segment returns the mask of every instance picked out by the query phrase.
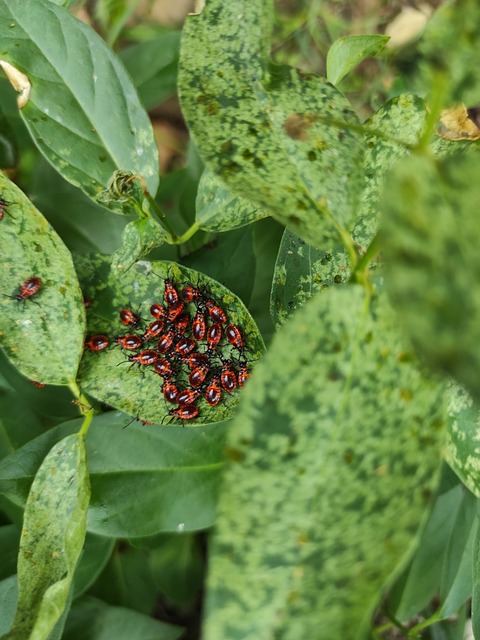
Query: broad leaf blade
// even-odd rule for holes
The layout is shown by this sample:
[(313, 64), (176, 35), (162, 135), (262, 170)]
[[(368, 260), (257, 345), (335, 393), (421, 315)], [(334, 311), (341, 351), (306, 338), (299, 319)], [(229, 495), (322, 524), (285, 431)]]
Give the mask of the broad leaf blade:
[(211, 550), (205, 629), (205, 637), (239, 639), (357, 638), (387, 578), (408, 552), (424, 512), (439, 469), (444, 414), (442, 385), (425, 375), (405, 339), (398, 332), (396, 318), (383, 296), (369, 301), (360, 287), (342, 287), (317, 296), (278, 332), (267, 355), (256, 369), (230, 433), (227, 453), (229, 461), (224, 477), (216, 532)]
[(327, 80), (333, 84), (336, 85), (356, 66), (366, 58), (375, 56), (384, 48), (389, 39), (389, 36), (371, 34), (373, 35), (354, 35), (341, 38), (335, 41), (329, 49), (326, 62)]
[(88, 640), (109, 640), (115, 638), (115, 640), (178, 640), (185, 631), (180, 627), (164, 623), (151, 617), (125, 607), (111, 606), (101, 601), (91, 597), (85, 597), (71, 608), (62, 640), (77, 640), (81, 638), (88, 638)]
[(478, 406), (467, 392), (457, 385), (452, 385), (449, 391), (449, 412), (448, 437), (444, 455), (447, 462), (466, 486), (476, 497), (480, 499), (480, 452), (477, 447), (480, 439), (480, 412)]
[[(215, 523), (217, 494), (224, 462), (225, 426), (222, 422), (213, 426), (188, 429), (178, 426), (151, 425), (147, 426), (131, 424), (128, 416), (113, 411), (95, 418), (86, 439), (92, 496), (89, 509), (88, 524), (89, 532), (108, 537), (142, 537), (164, 532), (181, 532), (209, 528)], [(43, 459), (55, 443), (80, 428), (81, 420), (74, 420), (57, 427), (28, 443), (0, 463), (0, 492), (16, 505), (23, 507), (27, 498), (30, 486)]]
[(31, 488), (25, 511), (18, 565), (19, 597), (17, 611), (13, 626), (6, 638), (16, 639), (28, 637), (37, 640), (47, 638), (65, 608), (75, 568), (84, 542), (89, 491), (84, 442), (81, 436), (74, 434), (59, 442), (50, 452), (40, 467)]
[(196, 221), (200, 228), (207, 231), (216, 232), (227, 231), (241, 227), (266, 217), (268, 214), (249, 200), (231, 192), (211, 170), (205, 168), (199, 183), (196, 204)]
[(435, 162), (426, 157), (411, 157), (398, 164), (387, 183), (383, 200), (385, 212), (383, 237), (388, 265), (387, 284), (393, 301), (400, 311), (402, 320), (419, 350), (428, 362), (452, 375), (476, 397), (480, 396), (479, 372), (480, 368), (480, 328), (477, 320), (480, 314), (480, 268), (477, 249), (480, 239), (478, 216), (480, 205), (480, 184), (478, 180), (480, 161), (477, 154), (463, 154)]
[[(119, 317), (120, 310), (131, 305), (148, 323), (153, 321), (149, 311), (152, 303), (163, 303), (164, 279), (173, 278), (179, 292), (187, 283), (206, 288), (228, 316), (228, 321), (241, 328), (246, 343), (248, 362), (255, 362), (263, 353), (264, 345), (258, 329), (245, 306), (238, 297), (217, 282), (200, 273), (170, 262), (138, 262), (120, 276), (118, 271), (112, 267), (104, 257), (85, 258), (82, 282), (82, 289), (93, 302), (88, 314), (88, 334), (106, 334), (114, 345), (114, 337), (132, 333), (132, 329), (121, 324)], [(144, 420), (161, 423), (168, 419), (173, 405), (165, 401), (160, 389), (163, 379), (146, 366), (143, 372), (138, 365), (131, 369), (126, 355), (118, 348), (96, 352), (85, 352), (80, 368), (81, 387), (94, 397)], [(199, 416), (193, 420), (189, 420), (189, 425), (224, 421), (233, 415), (240, 389), (224, 397), (216, 407), (209, 406), (203, 396), (198, 400)], [(218, 356), (229, 359), (236, 354), (223, 336), (218, 348)], [(182, 385), (188, 386), (185, 366), (179, 377)], [(198, 342), (200, 351), (205, 351), (207, 344), (205, 339)], [(221, 366), (220, 358), (215, 356), (212, 370)], [(192, 318), (195, 312), (194, 305), (186, 305)], [(143, 348), (155, 348), (159, 338)]]
[[(361, 254), (365, 252), (377, 231), (380, 212), (380, 197), (384, 179), (395, 161), (409, 153), (408, 148), (417, 142), (421, 134), (425, 123), (426, 111), (424, 102), (416, 96), (405, 94), (397, 97), (388, 102), (367, 121), (366, 126), (364, 169), (364, 189), (360, 199), (358, 219), (352, 232), (352, 237)], [(288, 230), (284, 234), (277, 259), (271, 296), (271, 315), (278, 326), (283, 322), (312, 295), (331, 286), (346, 284), (351, 274), (349, 257), (343, 244), (329, 245), (319, 248), (308, 247), (302, 239)], [(379, 269), (379, 263), (372, 263), (371, 270)]]
[[(322, 78), (302, 73), (287, 67), (266, 66), (271, 24), (270, 1), (225, 3), (220, 0), (209, 0), (202, 12), (187, 18), (183, 34), (179, 73), (179, 89), (183, 110), (192, 135), (206, 164), (235, 192), (249, 199), (315, 246), (338, 238), (339, 228), (350, 228), (356, 218), (358, 199), (362, 184), (363, 138), (358, 120), (346, 98)], [(222, 60), (222, 71), (218, 70), (218, 60)]]
[[(79, 361), (82, 353), (85, 319), (83, 300), (70, 254), (58, 235), (41, 214), (18, 188), (0, 173), (0, 192), (5, 201), (9, 201), (8, 212), (0, 222), (0, 269), (2, 284), (0, 300), (0, 344), (13, 364), (26, 376), (40, 382), (55, 384), (67, 384), (75, 379)], [(16, 295), (23, 283), (32, 277), (38, 277), (41, 281), (40, 289), (32, 298), (21, 301), (7, 297)]]
[(75, 18), (67, 11), (46, 0), (39, 0), (33, 3), (16, 3), (0, 0), (0, 22), (9, 27), (0, 34), (1, 57), (26, 74), (32, 87), (28, 102), (20, 112), (35, 142), (45, 156), (68, 181), (79, 187), (92, 198), (107, 185), (111, 174), (118, 169), (131, 171), (144, 177), (151, 193), (155, 194), (158, 186), (158, 155), (151, 125), (132, 84), (121, 63), (104, 42), (91, 28)]

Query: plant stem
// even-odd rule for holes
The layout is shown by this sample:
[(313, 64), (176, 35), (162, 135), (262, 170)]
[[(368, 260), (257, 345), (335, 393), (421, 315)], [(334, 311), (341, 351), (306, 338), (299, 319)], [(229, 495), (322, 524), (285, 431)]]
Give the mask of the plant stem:
[(196, 222), (190, 226), (184, 234), (180, 236), (176, 236), (175, 239), (174, 244), (182, 244), (190, 240), (192, 236), (200, 230), (200, 225)]
[(171, 243), (176, 244), (177, 237), (167, 218), (156, 202), (155, 200), (147, 190), (145, 190), (144, 194), (151, 208), (159, 219), (164, 227), (168, 232), (170, 236)]
[(76, 398), (76, 403), (81, 413), (84, 417), (84, 421), (80, 429), (80, 435), (85, 437), (87, 433), (94, 416), (94, 409), (89, 405), (87, 398), (83, 394), (77, 384), (75, 380), (68, 384), (68, 385), (72, 393)]

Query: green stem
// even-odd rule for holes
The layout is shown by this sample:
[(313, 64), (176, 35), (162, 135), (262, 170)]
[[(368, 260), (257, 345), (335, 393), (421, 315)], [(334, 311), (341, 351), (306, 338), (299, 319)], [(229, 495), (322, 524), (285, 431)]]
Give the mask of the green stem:
[(147, 189), (146, 191), (145, 189), (144, 194), (151, 208), (159, 219), (164, 227), (168, 232), (170, 234), (172, 243), (177, 243), (176, 240), (177, 237), (167, 218), (156, 202)]
[(434, 78), (433, 85), (429, 102), (429, 109), (424, 130), (422, 136), (417, 145), (417, 149), (424, 152), (428, 149), (431, 137), (435, 129), (440, 118), (441, 112), (444, 107), (447, 96), (447, 92), (448, 84), (446, 76), (444, 72), (438, 72)]
[(200, 225), (196, 222), (191, 225), (183, 235), (175, 237), (173, 244), (182, 244), (190, 240), (192, 236), (200, 230)]
[(79, 434), (85, 437), (87, 433), (94, 416), (94, 409), (89, 405), (87, 398), (83, 395), (75, 380), (68, 385), (72, 393), (76, 398), (79, 409), (81, 413), (84, 417), (84, 421), (80, 429)]
[(422, 622), (409, 629), (408, 634), (409, 637), (414, 638), (418, 637), (418, 633), (422, 630), (438, 622), (442, 618), (437, 610), (431, 617), (426, 619)]

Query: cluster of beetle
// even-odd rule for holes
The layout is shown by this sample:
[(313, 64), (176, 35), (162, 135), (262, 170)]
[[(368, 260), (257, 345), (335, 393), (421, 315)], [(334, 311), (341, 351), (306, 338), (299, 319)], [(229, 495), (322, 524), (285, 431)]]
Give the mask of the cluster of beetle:
[[(127, 308), (122, 308), (119, 313), (120, 322), (130, 329), (128, 333), (114, 338), (113, 343), (120, 346), (128, 355), (126, 362), (140, 367), (142, 371), (147, 367), (162, 378), (161, 391), (166, 402), (177, 405), (168, 414), (181, 421), (195, 419), (199, 414), (198, 402), (203, 398), (212, 407), (218, 406), (224, 394), (232, 394), (238, 387), (242, 387), (250, 375), (243, 334), (238, 326), (229, 322), (227, 315), (208, 292), (192, 285), (187, 285), (179, 292), (173, 280), (169, 278), (165, 282), (163, 303), (153, 303), (150, 308), (151, 322), (147, 324), (138, 314)], [(111, 342), (106, 335), (94, 335), (85, 340), (85, 348), (94, 352), (104, 350)], [(225, 347), (230, 347), (229, 357), (224, 359)]]

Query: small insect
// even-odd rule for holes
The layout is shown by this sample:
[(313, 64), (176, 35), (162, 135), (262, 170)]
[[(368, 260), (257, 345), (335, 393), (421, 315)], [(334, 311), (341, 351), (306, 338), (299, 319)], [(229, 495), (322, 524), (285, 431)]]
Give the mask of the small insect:
[(240, 353), (244, 353), (245, 347), (243, 337), (240, 330), (235, 324), (230, 324), (226, 326), (225, 332), (228, 342), (234, 346)]
[(172, 329), (160, 336), (157, 345), (157, 349), (160, 354), (164, 355), (168, 353), (171, 349), (173, 345), (174, 339), (174, 333)]
[(156, 303), (155, 303), (151, 305), (150, 309), (150, 313), (154, 318), (158, 319), (162, 318), (166, 318), (166, 311), (162, 304)]
[(205, 398), (207, 402), (210, 406), (216, 406), (219, 402), (221, 398), (222, 392), (222, 388), (220, 385), (220, 381), (218, 377), (214, 377), (210, 382), (207, 387), (205, 391)]
[(176, 418), (183, 420), (189, 420), (193, 419), (197, 417), (199, 413), (199, 409), (196, 405), (190, 404), (192, 405), (184, 405), (170, 411), (169, 414)]
[(179, 296), (172, 279), (166, 279), (165, 282), (164, 301), (170, 306), (172, 306), (178, 302)]
[(187, 364), (187, 365), (191, 370), (203, 365), (208, 365), (209, 360), (207, 355), (199, 352), (191, 352), (187, 357), (183, 358), (183, 362)]
[(5, 296), (18, 301), (25, 301), (29, 299), (36, 304), (39, 304), (32, 297), (38, 292), (41, 286), (41, 280), (37, 277), (31, 277), (24, 282), (18, 289), (17, 293), (13, 295), (4, 294)]
[(0, 199), (0, 222), (3, 218), (5, 213), (6, 214), (13, 218), (15, 217), (7, 211), (7, 209), (9, 205), (13, 204), (13, 203), (5, 201), (1, 196)]
[(147, 329), (141, 338), (145, 341), (149, 340), (156, 337), (162, 333), (164, 326), (164, 322), (162, 319), (158, 319), (150, 323)]
[(120, 320), (125, 326), (131, 326), (136, 327), (140, 324), (141, 320), (140, 316), (137, 315), (129, 309), (125, 308), (121, 309), (119, 314)]
[(241, 363), (238, 368), (237, 378), (239, 387), (243, 387), (246, 381), (251, 377), (251, 373), (246, 364), (247, 363)]
[(175, 333), (178, 335), (184, 335), (189, 325), (190, 319), (189, 315), (185, 313), (182, 313), (176, 320), (174, 324), (175, 328)]
[(231, 363), (229, 361), (225, 361), (222, 366), (220, 378), (223, 389), (229, 393), (231, 393), (236, 389), (237, 385), (237, 380), (235, 372), (231, 367)]
[(196, 346), (196, 341), (191, 338), (183, 337), (176, 343), (175, 347), (175, 351), (182, 357), (186, 357), (194, 350)]
[(99, 334), (101, 335), (96, 335), (92, 336), (84, 342), (84, 348), (93, 351), (99, 351), (105, 349), (109, 344), (109, 340), (107, 336)]
[(205, 307), (206, 307), (210, 317), (215, 323), (223, 324), (227, 322), (227, 317), (225, 313), (216, 303), (213, 299), (208, 299), (205, 303)]
[(192, 387), (199, 387), (205, 380), (207, 376), (209, 371), (209, 367), (205, 365), (200, 365), (191, 371), (189, 375), (189, 382)]
[(174, 371), (171, 363), (168, 359), (164, 358), (160, 358), (154, 363), (153, 368), (154, 372), (161, 376), (165, 379), (169, 378), (173, 375)]
[(193, 337), (197, 340), (202, 340), (204, 337), (206, 332), (206, 328), (205, 315), (203, 311), (197, 310), (192, 323), (192, 333)]
[(129, 350), (133, 350), (138, 349), (143, 345), (143, 340), (141, 336), (135, 335), (130, 335), (122, 336), (114, 338), (114, 341), (124, 349)]
[(154, 422), (149, 421), (141, 419), (140, 418), (138, 415), (137, 416), (133, 418), (125, 425), (124, 425), (123, 429), (127, 428), (132, 422), (137, 421), (141, 423), (141, 424), (145, 426), (154, 424)]
[(223, 332), (221, 324), (217, 323), (210, 325), (207, 332), (208, 351), (211, 352), (215, 350), (219, 343), (222, 337)]
[(189, 405), (193, 404), (201, 395), (201, 391), (197, 389), (184, 389), (178, 394), (177, 399), (178, 404), (182, 406)]
[(43, 388), (47, 385), (44, 383), (38, 382), (33, 380), (29, 380), (30, 384), (38, 388)]
[(158, 359), (158, 355), (156, 351), (151, 349), (148, 349), (143, 351), (138, 354), (133, 354), (128, 357), (128, 361), (141, 365), (146, 366), (153, 365)]
[(173, 322), (178, 318), (183, 311), (185, 304), (182, 300), (178, 300), (177, 302), (170, 306), (166, 313), (167, 313), (167, 317), (168, 321)]
[(188, 303), (197, 302), (201, 300), (202, 296), (201, 290), (191, 285), (186, 285), (182, 291), (182, 296), (184, 300)]
[(174, 383), (167, 380), (162, 384), (162, 391), (164, 398), (166, 402), (175, 403), (177, 402), (177, 397), (179, 393), (178, 386)]

